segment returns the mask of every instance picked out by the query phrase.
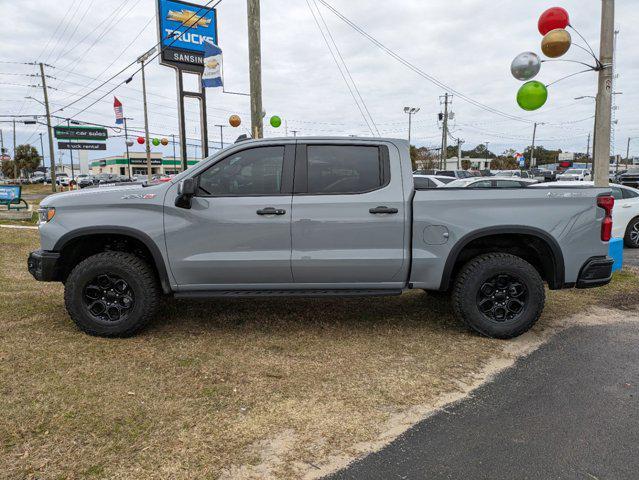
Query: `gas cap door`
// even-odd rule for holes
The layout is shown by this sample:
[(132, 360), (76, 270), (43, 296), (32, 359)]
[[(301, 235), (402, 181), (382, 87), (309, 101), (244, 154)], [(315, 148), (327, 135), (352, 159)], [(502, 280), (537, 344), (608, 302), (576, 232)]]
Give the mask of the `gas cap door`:
[(441, 245), (447, 243), (449, 236), (449, 232), (446, 226), (438, 225), (429, 225), (424, 228), (423, 234), (423, 239), (425, 244), (430, 245)]

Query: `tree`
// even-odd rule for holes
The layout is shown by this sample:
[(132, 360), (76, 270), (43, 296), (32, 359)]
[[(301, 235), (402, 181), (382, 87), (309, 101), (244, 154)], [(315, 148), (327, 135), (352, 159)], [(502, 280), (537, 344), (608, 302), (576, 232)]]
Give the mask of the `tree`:
[(487, 149), (485, 144), (480, 144), (471, 150), (466, 150), (461, 152), (463, 157), (478, 158), (494, 158), (497, 156), (492, 152)]
[(3, 174), (6, 178), (15, 178), (14, 173), (15, 173), (14, 166), (14, 161), (12, 160), (5, 160), (0, 162), (1, 170)]
[(17, 145), (14, 161), (16, 162), (19, 172), (24, 171), (29, 174), (36, 170), (40, 164), (41, 158), (36, 148), (27, 144)]

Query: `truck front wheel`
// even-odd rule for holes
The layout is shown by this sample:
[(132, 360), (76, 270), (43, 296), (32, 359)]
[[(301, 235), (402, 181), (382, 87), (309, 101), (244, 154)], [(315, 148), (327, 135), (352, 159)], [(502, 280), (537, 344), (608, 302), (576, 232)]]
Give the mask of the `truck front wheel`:
[(544, 284), (537, 270), (529, 263), (519, 257), (503, 253), (491, 253), (478, 256), (467, 263), (457, 276), (452, 294), (452, 303), (456, 317), (472, 329), (484, 335), (495, 338), (506, 339), (518, 336), (530, 329), (539, 318), (544, 308), (545, 296)]
[(107, 337), (122, 337), (131, 336), (145, 326), (157, 311), (161, 296), (157, 279), (153, 270), (144, 260), (132, 254), (122, 252), (110, 251), (97, 254), (87, 258), (74, 267), (65, 283), (65, 303), (67, 311), (78, 327), (86, 333), (93, 335)]

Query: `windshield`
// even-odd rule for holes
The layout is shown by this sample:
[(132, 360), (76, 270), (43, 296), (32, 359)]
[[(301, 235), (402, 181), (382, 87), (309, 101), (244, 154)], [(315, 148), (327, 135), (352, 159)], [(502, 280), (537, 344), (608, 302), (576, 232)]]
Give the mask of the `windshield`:
[(564, 173), (567, 174), (578, 175), (582, 175), (584, 172), (584, 170), (576, 169), (569, 169)]

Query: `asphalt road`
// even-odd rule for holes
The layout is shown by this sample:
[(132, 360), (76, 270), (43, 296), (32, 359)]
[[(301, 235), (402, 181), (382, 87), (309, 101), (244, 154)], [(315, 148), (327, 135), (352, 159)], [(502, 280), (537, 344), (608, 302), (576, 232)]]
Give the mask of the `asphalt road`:
[(639, 249), (625, 248), (624, 251), (624, 265), (634, 266), (635, 267), (639, 267)]
[(419, 423), (381, 451), (368, 456), (328, 478), (333, 480), (342, 479), (492, 479), (639, 479), (639, 332), (635, 323), (614, 325), (574, 327), (559, 334), (548, 343), (476, 391), (474, 395)]

